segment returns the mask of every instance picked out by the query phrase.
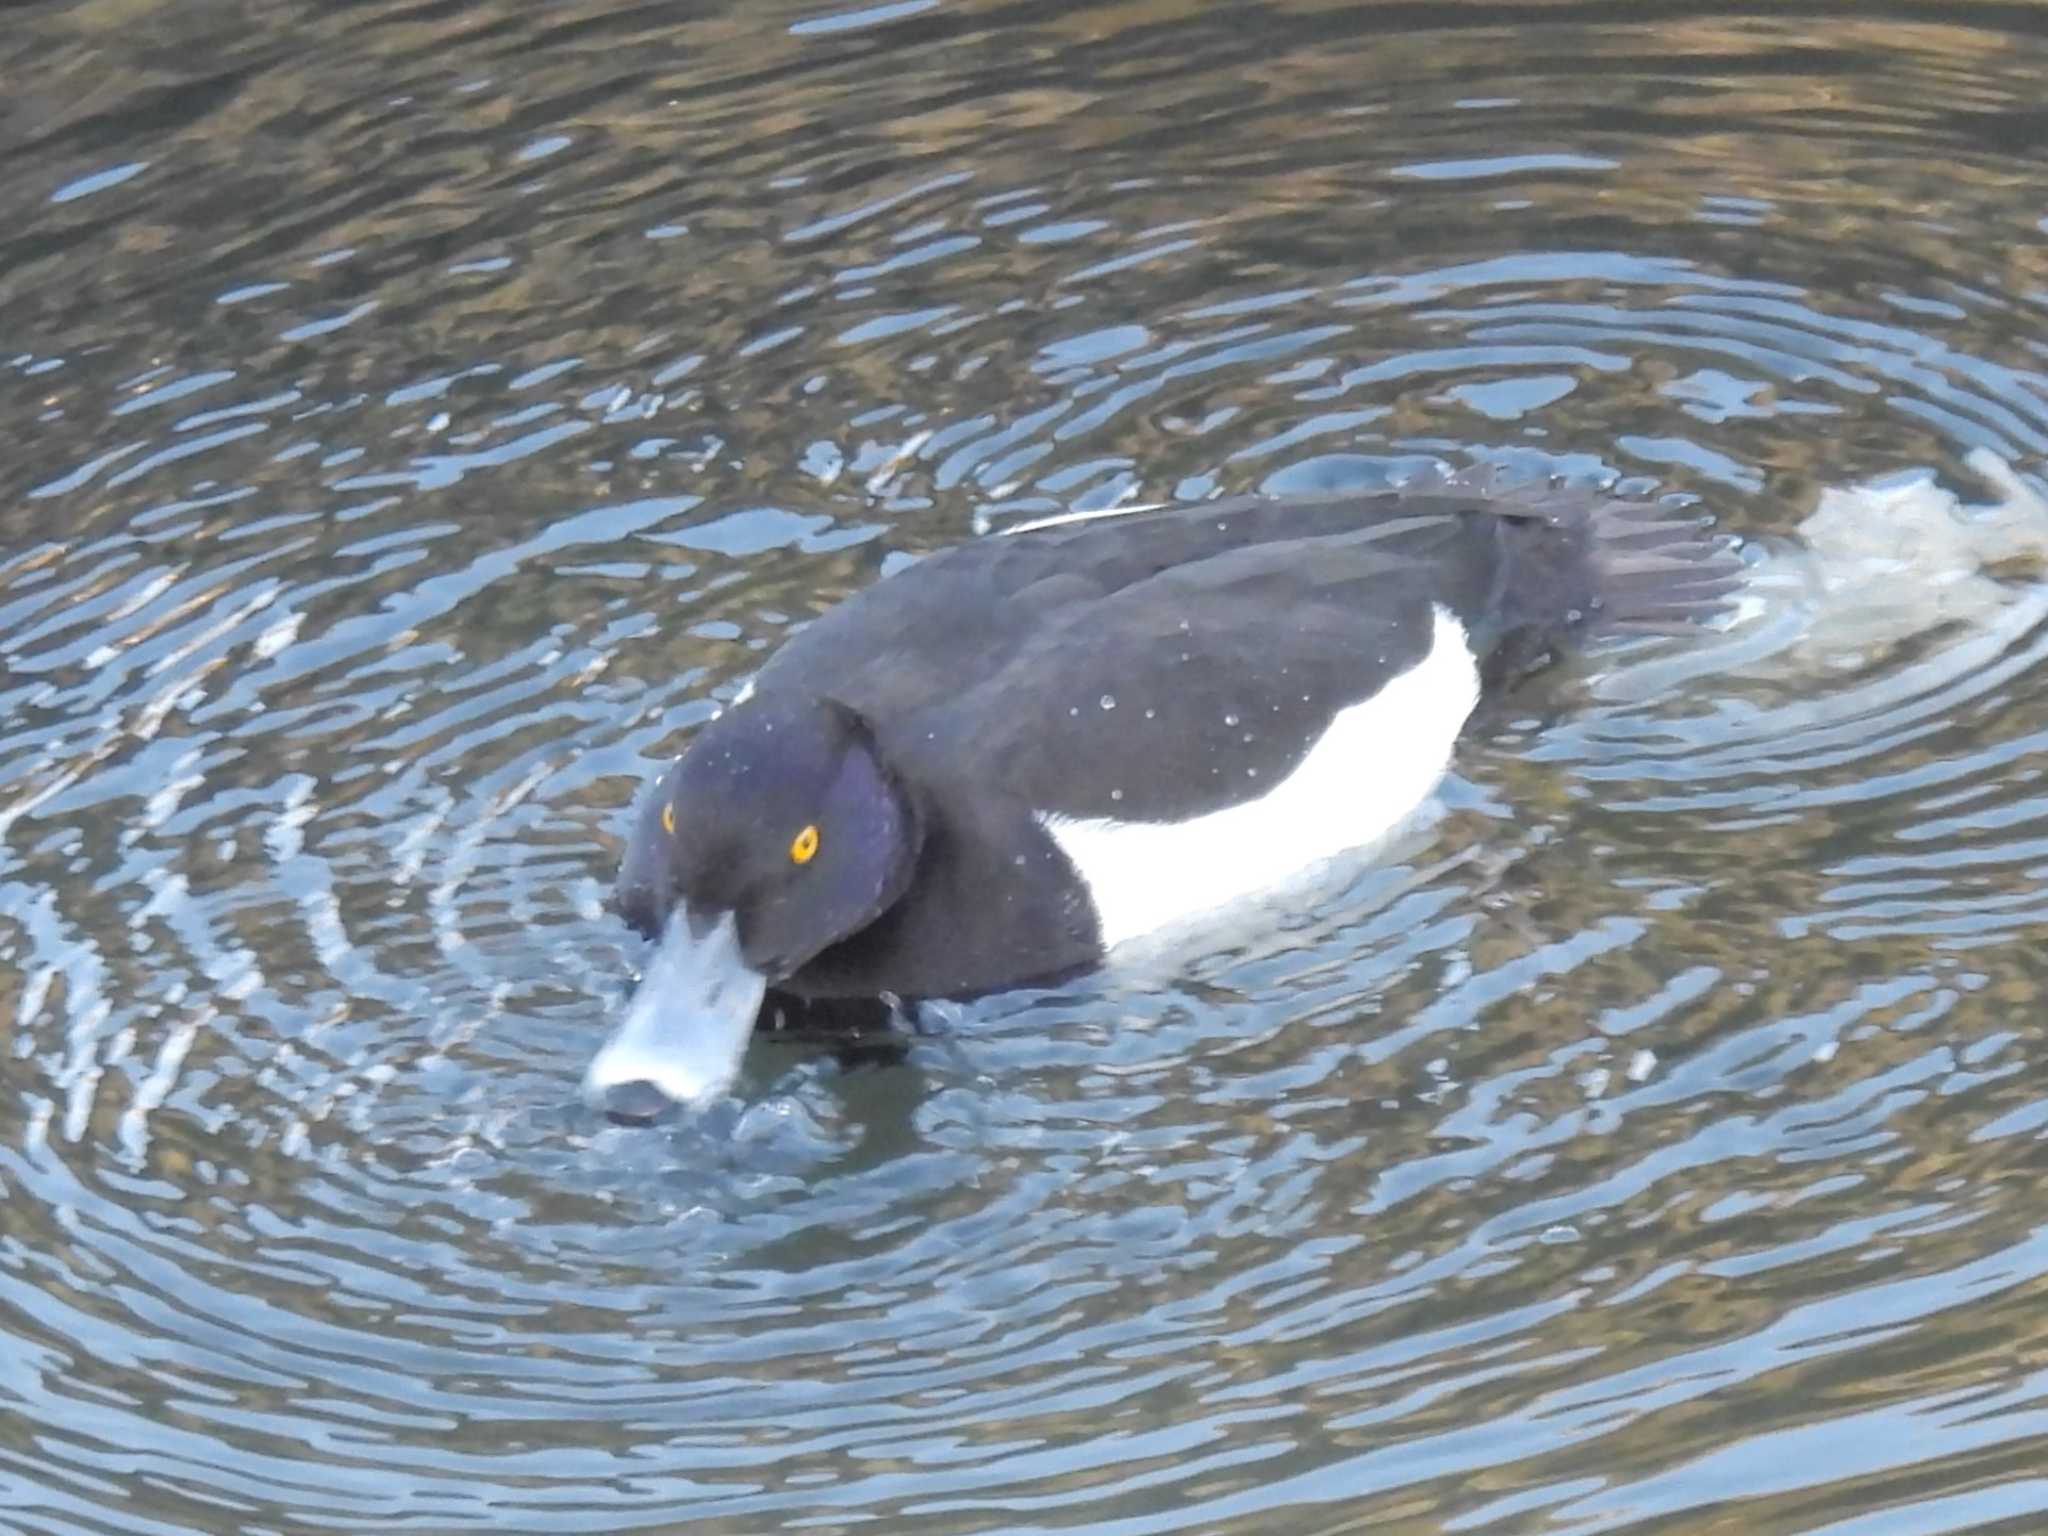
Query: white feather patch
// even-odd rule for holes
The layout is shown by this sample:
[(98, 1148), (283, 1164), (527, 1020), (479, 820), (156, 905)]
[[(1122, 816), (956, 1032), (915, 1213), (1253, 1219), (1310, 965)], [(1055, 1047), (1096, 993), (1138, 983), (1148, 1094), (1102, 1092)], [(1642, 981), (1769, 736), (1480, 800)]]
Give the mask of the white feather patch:
[(1104, 508), (1053, 514), (1007, 526), (998, 531), (1004, 536), (1133, 515), (1162, 509), (1168, 503), (1154, 503), (1139, 505), (1122, 505)]
[(1479, 698), (1479, 669), (1464, 627), (1447, 609), (1436, 607), (1430, 650), (1417, 665), (1389, 681), (1378, 693), (1339, 712), (1296, 769), (1258, 798), (1179, 822), (1134, 822), (1041, 815), (1040, 819), (1090, 892), (1106, 950), (1282, 884), (1341, 853), (1370, 845), (1397, 828), (1427, 801), (1447, 766), (1455, 740)]

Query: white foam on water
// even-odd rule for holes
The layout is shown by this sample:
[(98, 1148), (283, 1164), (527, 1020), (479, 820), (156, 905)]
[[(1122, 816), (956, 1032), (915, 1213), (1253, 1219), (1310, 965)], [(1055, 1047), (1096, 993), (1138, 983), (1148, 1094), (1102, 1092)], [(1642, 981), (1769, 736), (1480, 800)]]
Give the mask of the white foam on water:
[(1980, 447), (1965, 461), (1997, 494), (1989, 502), (1967, 503), (1928, 471), (1826, 490), (1790, 541), (1761, 541), (1747, 551), (1752, 566), (1731, 618), (1709, 635), (1615, 668), (1592, 685), (1604, 699), (1642, 698), (1697, 679), (1726, 674), (1783, 681), (1812, 693), (1815, 682), (1863, 672), (1909, 641), (1945, 629), (1955, 631), (1946, 645), (1894, 672), (1857, 680), (1827, 712), (1869, 711), (1940, 686), (1977, 667), (2048, 616), (2048, 586), (1993, 576), (1992, 568), (2048, 570), (2048, 500), (1997, 455)]

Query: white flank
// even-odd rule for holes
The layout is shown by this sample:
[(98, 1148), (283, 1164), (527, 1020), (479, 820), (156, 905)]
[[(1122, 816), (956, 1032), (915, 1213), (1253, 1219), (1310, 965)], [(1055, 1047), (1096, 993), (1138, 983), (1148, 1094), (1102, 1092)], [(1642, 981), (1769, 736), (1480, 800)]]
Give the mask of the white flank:
[(1427, 801), (1447, 767), (1455, 740), (1479, 698), (1479, 673), (1465, 629), (1449, 611), (1437, 607), (1430, 650), (1417, 665), (1391, 680), (1377, 694), (1339, 712), (1297, 768), (1259, 798), (1180, 822), (1125, 822), (1044, 815), (1039, 818), (1085, 883), (1094, 905), (1106, 950), (1284, 883), (1341, 853), (1370, 845), (1396, 829)]

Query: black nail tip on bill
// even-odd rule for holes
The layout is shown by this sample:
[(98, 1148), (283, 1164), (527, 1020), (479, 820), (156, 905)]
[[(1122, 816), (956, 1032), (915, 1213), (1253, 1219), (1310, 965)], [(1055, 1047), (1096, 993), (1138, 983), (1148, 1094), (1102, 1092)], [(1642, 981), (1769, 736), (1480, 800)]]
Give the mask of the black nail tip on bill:
[(607, 1118), (616, 1125), (637, 1127), (651, 1125), (675, 1107), (673, 1101), (654, 1084), (644, 1079), (611, 1085), (604, 1090), (602, 1107)]

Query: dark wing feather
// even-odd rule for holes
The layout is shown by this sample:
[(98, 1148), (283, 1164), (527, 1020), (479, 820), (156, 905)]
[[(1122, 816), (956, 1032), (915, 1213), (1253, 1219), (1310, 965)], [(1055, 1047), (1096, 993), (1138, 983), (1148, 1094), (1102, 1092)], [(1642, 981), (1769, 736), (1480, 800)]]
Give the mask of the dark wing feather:
[(1325, 537), (1387, 546), (1420, 545), (1463, 524), (1466, 502), (1387, 495), (1339, 495), (1285, 501), (1243, 497), (984, 538), (944, 550), (852, 596), (786, 642), (763, 669), (758, 684), (800, 688), (844, 698), (877, 717), (902, 714), (986, 681), (1012, 664), (1017, 652), (1045, 628), (1171, 571), (1189, 572), (1208, 561), (1257, 549), (1270, 549), (1277, 574), (1268, 598), (1287, 606), (1290, 587), (1317, 581), (1317, 545)]
[(891, 754), (937, 783), (960, 755), (994, 767), (981, 792), (1010, 792), (1038, 810), (1132, 819), (1178, 819), (1242, 799), (1246, 781), (1284, 776), (1340, 709), (1369, 697), (1427, 653), (1436, 604), (1460, 618), (1495, 683), (1541, 663), (1560, 643), (1594, 630), (1684, 627), (1713, 612), (1740, 576), (1736, 561), (1667, 509), (1541, 487), (1513, 490), (1449, 480), (1410, 490), (1277, 501), (1250, 496), (985, 538), (932, 556), (850, 599), (788, 642), (761, 673), (760, 686), (794, 687), (843, 699), (874, 722)]
[(998, 671), (907, 719), (889, 750), (943, 781), (953, 745), (971, 742), (973, 760), (996, 781), (979, 787), (1017, 797), (1037, 811), (1132, 820), (1181, 820), (1260, 793), (1294, 768), (1339, 710), (1369, 697), (1427, 654), (1432, 630), (1431, 593), (1417, 578), (1425, 572), (1370, 548), (1326, 541), (1308, 574), (1299, 549), (1277, 545), (1241, 550), (1166, 571), (1060, 613), (1028, 635)]

